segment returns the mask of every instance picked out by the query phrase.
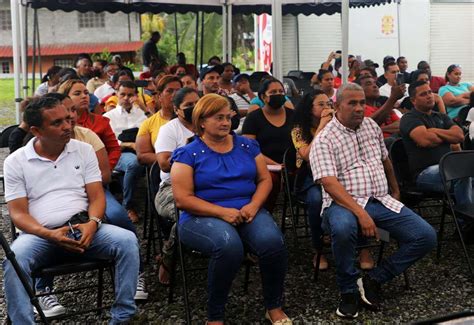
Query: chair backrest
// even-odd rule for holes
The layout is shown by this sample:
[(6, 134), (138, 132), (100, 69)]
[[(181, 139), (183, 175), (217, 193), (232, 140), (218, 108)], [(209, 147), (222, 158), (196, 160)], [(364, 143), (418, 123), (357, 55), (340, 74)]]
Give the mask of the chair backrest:
[(17, 125), (11, 125), (4, 129), (0, 134), (0, 148), (5, 148), (9, 146), (8, 144), (10, 135), (15, 128), (19, 126)]
[(287, 75), (289, 77), (294, 77), (298, 79), (302, 79), (303, 77), (303, 71), (299, 70), (290, 70)]
[(405, 150), (404, 144), (402, 139), (398, 137), (392, 144), (389, 151), (389, 155), (392, 162), (396, 178), (400, 186), (402, 186), (413, 182), (410, 171), (408, 161), (408, 156)]
[(154, 162), (152, 166), (150, 167), (149, 176), (149, 183), (152, 197), (154, 200), (154, 198), (158, 192), (161, 181), (160, 173), (160, 169), (158, 163)]
[(448, 182), (459, 179), (470, 177), (474, 177), (474, 150), (468, 150), (464, 151), (451, 152), (447, 153), (441, 158), (439, 165), (440, 173), (443, 181)]

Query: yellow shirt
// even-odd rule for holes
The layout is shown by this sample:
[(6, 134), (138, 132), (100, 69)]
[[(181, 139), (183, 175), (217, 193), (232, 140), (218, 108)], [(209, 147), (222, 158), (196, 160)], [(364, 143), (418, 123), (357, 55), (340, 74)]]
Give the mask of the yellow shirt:
[(151, 138), (151, 144), (153, 147), (155, 143), (157, 138), (160, 127), (166, 124), (169, 120), (164, 119), (161, 115), (160, 111), (157, 112), (143, 122), (142, 123), (137, 134), (137, 137), (142, 136), (146, 134), (150, 134)]

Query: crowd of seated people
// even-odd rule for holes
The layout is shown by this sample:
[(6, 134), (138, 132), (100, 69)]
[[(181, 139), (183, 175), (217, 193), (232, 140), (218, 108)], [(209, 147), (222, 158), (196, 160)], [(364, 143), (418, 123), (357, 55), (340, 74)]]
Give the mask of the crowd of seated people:
[[(274, 324), (292, 324), (282, 309), (288, 256), (282, 233), (275, 223), (276, 205), (282, 186), (283, 155), (287, 148), (294, 146), (299, 179), (296, 195), (306, 202), (314, 253), (321, 252), (325, 242), (331, 243), (341, 298), (336, 314), (341, 317), (356, 318), (363, 303), (371, 309), (379, 309), (381, 287), (429, 252), (436, 245), (436, 235), (432, 227), (400, 202), (399, 190), (387, 151), (395, 139), (401, 137), (405, 145), (414, 182), (423, 190), (443, 192), (438, 164), (443, 154), (451, 150), (461, 150), (464, 135), (458, 120), (464, 111), (467, 123), (474, 119), (472, 85), (461, 81), (461, 68), (457, 65), (448, 66), (444, 79), (432, 75), (429, 64), (422, 60), (410, 74), (407, 58), (386, 56), (383, 61), (384, 74), (377, 76), (378, 64), (369, 59), (361, 61), (350, 55), (349, 84), (342, 84), (340, 53), (332, 52), (310, 81), (314, 89), (306, 93), (293, 107), (294, 91), (287, 93), (283, 82), (263, 72), (257, 93), (250, 86), (250, 76), (231, 64), (214, 57), (199, 71), (178, 52), (176, 65), (168, 66), (152, 50), (161, 35), (154, 33), (149, 40), (146, 67), (136, 81), (132, 71), (123, 65), (118, 55), (111, 61), (93, 60), (86, 54), (78, 56), (73, 69), (56, 67), (50, 69), (33, 97), (21, 104), (26, 116), (10, 138), (11, 157), (5, 163), (6, 197), (12, 218), (18, 228), (35, 239), (54, 243), (47, 248), (60, 250), (64, 247), (94, 256), (98, 248), (89, 245), (99, 238), (102, 221), (126, 231), (128, 240), (138, 245), (135, 224), (140, 219), (136, 188), (146, 166), (159, 165), (161, 184), (154, 200), (156, 212), (171, 223), (159, 261), (159, 283), (169, 284), (177, 230), (184, 244), (209, 256), (207, 315), (209, 324), (223, 324), (229, 289), (246, 253), (256, 255), (261, 270), (266, 317)], [(88, 239), (78, 246), (67, 239), (66, 231), (50, 234), (68, 219), (50, 222), (42, 209), (27, 209), (38, 201), (38, 193), (18, 190), (21, 181), (30, 183), (32, 174), (18, 175), (10, 166), (23, 155), (37, 155), (40, 161), (56, 163), (73, 151), (90, 164), (78, 185), (84, 190), (77, 208), (89, 213), (89, 219), (78, 227)], [(126, 301), (127, 307), (112, 309), (112, 318), (118, 322), (131, 318), (136, 309), (133, 300), (147, 299), (143, 266), (138, 248), (124, 257), (136, 264), (135, 268), (118, 263), (116, 275), (121, 276), (124, 266), (137, 273), (124, 284), (117, 284), (117, 303)], [(400, 243), (399, 249), (376, 267), (367, 248), (359, 251), (359, 267), (369, 272), (363, 276), (355, 266), (356, 245), (378, 235), (376, 226), (385, 229)], [(13, 307), (19, 301), (13, 283), (6, 291), (9, 315), (15, 319), (30, 319), (33, 309)], [(467, 180), (453, 185), (457, 202), (472, 202), (472, 183)], [(51, 316), (62, 314), (66, 310), (53, 294), (48, 298), (40, 298), (41, 307)], [(120, 172), (122, 180), (122, 203), (108, 188), (112, 171)], [(37, 281), (36, 291), (47, 292), (53, 288), (53, 278)], [(13, 244), (19, 259), (30, 258), (19, 244)], [(328, 259), (322, 255), (319, 269), (328, 269)], [(60, 119), (60, 125), (44, 125), (54, 117)], [(19, 220), (26, 215), (34, 227)], [(60, 213), (61, 204), (53, 204), (55, 213)], [(12, 279), (11, 267), (4, 271)], [(175, 204), (182, 212), (176, 216)], [(88, 191), (98, 196), (92, 200)], [(316, 267), (316, 253), (311, 264)], [(26, 269), (33, 267), (22, 261)]]

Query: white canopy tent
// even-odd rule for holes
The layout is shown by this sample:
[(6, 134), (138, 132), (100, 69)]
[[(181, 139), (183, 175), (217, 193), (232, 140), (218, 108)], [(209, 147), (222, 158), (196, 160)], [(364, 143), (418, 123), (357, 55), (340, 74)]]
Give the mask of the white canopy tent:
[(223, 18), (223, 59), (230, 62), (232, 50), (232, 13), (238, 13), (251, 14), (272, 13), (273, 75), (280, 80), (283, 76), (282, 67), (282, 14), (331, 14), (341, 12), (342, 34), (342, 74), (344, 82), (347, 82), (348, 70), (347, 66), (348, 48), (348, 31), (349, 7), (360, 7), (388, 3), (393, 0), (182, 0), (178, 1), (174, 0), (69, 0), (56, 1), (40, 0), (27, 0), (26, 4), (20, 0), (11, 0), (12, 36), (16, 113), (16, 119), (19, 124), (20, 118), (19, 106), (21, 101), (20, 83), (22, 79), (23, 89), (23, 96), (26, 97), (28, 88), (27, 61), (27, 25), (25, 19), (28, 4), (35, 8), (46, 8), (51, 10), (80, 11), (138, 12), (142, 13), (149, 12), (166, 12), (170, 13), (177, 12), (183, 13), (191, 11), (214, 12), (221, 13)]

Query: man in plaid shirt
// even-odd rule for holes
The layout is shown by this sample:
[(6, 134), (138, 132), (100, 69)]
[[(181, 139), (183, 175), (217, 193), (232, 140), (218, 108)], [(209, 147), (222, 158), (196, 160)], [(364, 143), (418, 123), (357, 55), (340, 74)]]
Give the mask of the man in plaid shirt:
[[(436, 233), (432, 227), (419, 216), (399, 202), (399, 190), (380, 127), (371, 118), (364, 118), (365, 98), (363, 89), (358, 85), (350, 83), (338, 89), (336, 105), (336, 116), (326, 126), (313, 142), (310, 153), (310, 161), (314, 181), (323, 184), (323, 204), (322, 209), (323, 227), (331, 236), (331, 242), (337, 270), (337, 280), (341, 295), (341, 301), (336, 312), (339, 317), (354, 318), (358, 316), (359, 300), (370, 309), (377, 310), (380, 303), (380, 285), (393, 279), (436, 246)], [(359, 232), (366, 237), (379, 237), (376, 226), (386, 230), (399, 242), (399, 249), (364, 277), (360, 277), (358, 269), (354, 266)]]

